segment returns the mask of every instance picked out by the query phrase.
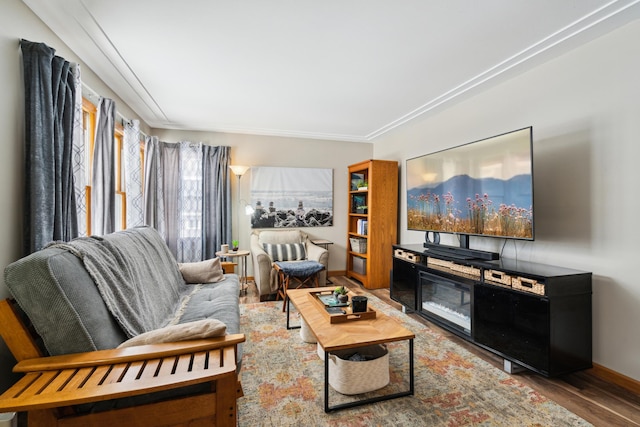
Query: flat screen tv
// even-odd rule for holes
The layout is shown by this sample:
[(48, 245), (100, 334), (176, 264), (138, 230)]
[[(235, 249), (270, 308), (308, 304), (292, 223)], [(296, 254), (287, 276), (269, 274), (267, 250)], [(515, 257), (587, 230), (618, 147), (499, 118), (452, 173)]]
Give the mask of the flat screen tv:
[(406, 160), (407, 216), (408, 229), (438, 233), (453, 233), (462, 235), (461, 246), (468, 248), (468, 236), (486, 236), (502, 238), (534, 240), (532, 126), (430, 154)]

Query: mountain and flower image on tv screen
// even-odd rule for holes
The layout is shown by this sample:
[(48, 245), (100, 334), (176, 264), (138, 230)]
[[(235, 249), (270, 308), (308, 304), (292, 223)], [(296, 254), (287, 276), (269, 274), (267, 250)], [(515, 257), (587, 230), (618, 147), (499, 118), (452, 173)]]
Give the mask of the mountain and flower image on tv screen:
[(406, 164), (407, 206), (407, 223), (410, 230), (430, 231), (524, 239), (533, 240), (532, 128), (529, 127), (449, 149), (407, 160)]

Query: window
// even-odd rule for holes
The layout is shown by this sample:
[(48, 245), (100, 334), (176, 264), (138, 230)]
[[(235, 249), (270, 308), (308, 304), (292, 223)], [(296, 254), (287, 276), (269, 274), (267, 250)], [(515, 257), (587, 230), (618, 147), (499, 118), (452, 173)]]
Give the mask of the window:
[[(124, 167), (124, 128), (122, 123), (116, 123), (114, 134), (115, 203), (115, 231), (122, 230), (127, 228), (126, 178)], [(83, 98), (83, 130), (86, 156), (85, 161), (85, 172), (86, 180), (85, 185), (87, 209), (86, 218), (86, 223), (87, 235), (92, 235), (91, 220), (91, 185), (94, 143), (96, 123), (97, 108), (93, 103), (85, 98)], [(141, 164), (144, 159), (144, 142), (140, 141), (140, 148)]]
[(91, 235), (91, 193), (92, 157), (95, 132), (96, 118), (96, 106), (83, 97), (82, 109), (83, 111), (83, 131), (85, 147), (85, 184), (86, 210), (86, 230), (87, 235)]
[(115, 175), (115, 231), (126, 229), (126, 192), (124, 171), (123, 162), (124, 156), (123, 152), (124, 148), (124, 131), (123, 126), (118, 122), (115, 127), (114, 137)]

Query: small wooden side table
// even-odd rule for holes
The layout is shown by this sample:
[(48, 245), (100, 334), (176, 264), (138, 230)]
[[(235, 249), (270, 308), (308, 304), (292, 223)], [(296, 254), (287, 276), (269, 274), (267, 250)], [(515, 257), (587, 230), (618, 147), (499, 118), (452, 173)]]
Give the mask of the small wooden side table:
[(329, 249), (328, 246), (333, 244), (333, 242), (325, 239), (310, 239), (311, 243), (316, 244), (314, 245), (320, 246), (327, 250)]
[(240, 277), (241, 293), (245, 293), (247, 290), (248, 281), (247, 283), (247, 262), (246, 258), (250, 255), (250, 251), (246, 250), (239, 250), (235, 251), (230, 251), (224, 253), (220, 251), (216, 252), (216, 256), (222, 258), (229, 259), (238, 258)]

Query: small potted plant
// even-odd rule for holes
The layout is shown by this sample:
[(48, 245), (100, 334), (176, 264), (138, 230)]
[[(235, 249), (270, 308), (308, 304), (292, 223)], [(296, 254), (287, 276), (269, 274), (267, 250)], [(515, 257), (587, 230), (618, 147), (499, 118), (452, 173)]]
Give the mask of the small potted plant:
[(367, 206), (365, 205), (359, 205), (361, 206), (356, 206), (356, 213), (361, 214), (366, 214), (367, 212)]
[(239, 248), (239, 241), (235, 239), (233, 240), (232, 241), (232, 249), (233, 251), (237, 251)]
[(368, 184), (366, 180), (360, 180), (359, 182), (358, 180), (357, 187), (358, 191), (363, 191), (368, 189)]
[(339, 286), (334, 289), (334, 296), (338, 302), (343, 303), (347, 302), (348, 300), (348, 296), (347, 294), (348, 290), (343, 286)]

